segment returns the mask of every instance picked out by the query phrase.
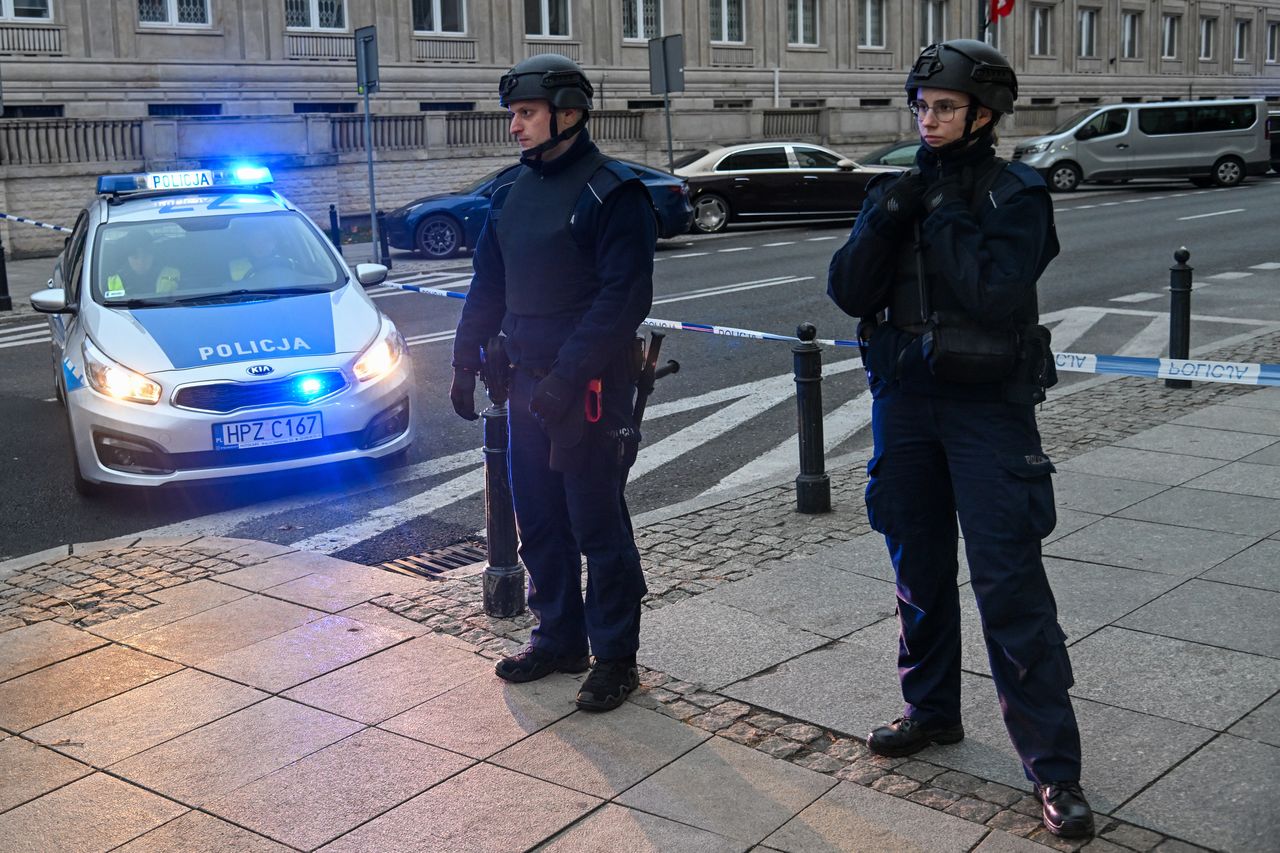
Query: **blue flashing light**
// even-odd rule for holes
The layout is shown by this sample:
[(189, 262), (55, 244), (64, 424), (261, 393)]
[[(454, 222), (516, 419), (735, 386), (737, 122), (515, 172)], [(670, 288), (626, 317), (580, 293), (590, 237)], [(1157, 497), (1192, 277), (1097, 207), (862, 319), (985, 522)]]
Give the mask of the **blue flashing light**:
[(125, 174), (123, 175), (106, 175), (98, 177), (97, 186), (97, 193), (102, 194), (128, 192), (144, 189), (146, 185), (144, 174)]
[(231, 172), (235, 183), (258, 185), (272, 182), (272, 176), (270, 171), (267, 167), (249, 164), (238, 164), (233, 166)]
[(198, 169), (99, 176), (96, 190), (100, 194), (118, 194), (152, 190), (168, 191), (172, 190), (191, 191), (220, 186), (237, 186), (248, 187), (270, 184), (274, 181), (269, 168), (250, 163), (239, 163), (226, 170)]
[(325, 384), (320, 378), (313, 376), (308, 376), (300, 379), (297, 386), (301, 394), (307, 397), (315, 397), (325, 391)]

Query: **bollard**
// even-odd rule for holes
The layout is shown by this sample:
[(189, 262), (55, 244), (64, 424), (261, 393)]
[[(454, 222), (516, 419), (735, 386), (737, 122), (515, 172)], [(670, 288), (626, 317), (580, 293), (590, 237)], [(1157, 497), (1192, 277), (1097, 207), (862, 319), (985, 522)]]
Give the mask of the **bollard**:
[(508, 619), (525, 611), (525, 584), (524, 569), (518, 560), (517, 537), (508, 463), (508, 447), (509, 429), (504, 355), (499, 347), (492, 343), (485, 351), (486, 386), (492, 405), (483, 412), (486, 532), (488, 560), (483, 577), (483, 603), (486, 616)]
[[(1170, 269), (1170, 317), (1169, 358), (1184, 359), (1189, 358), (1192, 276), (1193, 268), (1187, 265), (1190, 254), (1184, 245), (1174, 252), (1175, 263)], [(1164, 383), (1170, 388), (1190, 388), (1192, 384), (1191, 380), (1167, 378)]]
[(821, 347), (815, 343), (816, 329), (812, 324), (804, 323), (797, 328), (797, 336), (801, 341), (792, 347), (797, 398), (800, 473), (796, 479), (797, 510), (802, 513), (811, 514), (830, 512), (831, 507), (829, 478), (824, 471), (823, 413), (821, 391)]
[(7, 273), (7, 266), (2, 238), (0, 238), (0, 311), (13, 311), (12, 301), (9, 291), (9, 287)]
[(336, 207), (334, 204), (329, 204), (329, 234), (331, 241), (341, 256), (343, 254), (341, 243), (341, 232)]
[(387, 232), (385, 224), (385, 212), (380, 210), (377, 213), (377, 223), (381, 260), (380, 262), (390, 270), (392, 267), (392, 263), (389, 251), (389, 244)]

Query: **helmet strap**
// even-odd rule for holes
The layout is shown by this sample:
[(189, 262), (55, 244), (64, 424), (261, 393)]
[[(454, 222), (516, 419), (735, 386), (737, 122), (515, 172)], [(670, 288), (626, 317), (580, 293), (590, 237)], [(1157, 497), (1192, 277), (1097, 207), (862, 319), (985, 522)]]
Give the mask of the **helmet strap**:
[(582, 117), (579, 122), (563, 130), (558, 130), (557, 110), (554, 105), (550, 105), (551, 112), (550, 127), (551, 135), (549, 139), (523, 152), (520, 158), (520, 162), (527, 166), (534, 166), (542, 163), (544, 153), (576, 135), (584, 128), (587, 120), (588, 111), (582, 110)]
[(929, 149), (939, 154), (962, 149), (971, 144), (975, 139), (991, 132), (994, 128), (994, 120), (981, 127), (975, 132), (973, 126), (978, 115), (979, 108), (975, 102), (971, 102), (966, 110), (964, 130), (960, 138), (939, 147)]

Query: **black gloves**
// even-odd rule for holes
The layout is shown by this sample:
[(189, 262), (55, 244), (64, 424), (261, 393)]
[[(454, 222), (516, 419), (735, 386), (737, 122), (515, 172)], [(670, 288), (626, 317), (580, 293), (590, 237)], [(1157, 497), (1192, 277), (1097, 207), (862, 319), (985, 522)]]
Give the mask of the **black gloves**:
[(923, 197), (923, 205), (926, 211), (931, 214), (938, 208), (951, 201), (959, 201), (963, 204), (967, 204), (971, 193), (971, 188), (967, 187), (962, 179), (955, 177), (949, 177), (937, 181), (928, 188)]
[(478, 416), (475, 410), (474, 397), (476, 382), (476, 375), (474, 371), (464, 368), (454, 367), (453, 379), (449, 394), (454, 411), (461, 417), (470, 421), (476, 420)]
[(529, 404), (529, 409), (532, 414), (542, 419), (544, 423), (557, 423), (574, 405), (583, 406), (582, 389), (554, 373), (543, 378), (536, 387)]
[(887, 217), (896, 225), (905, 225), (911, 222), (919, 212), (927, 183), (919, 173), (909, 172), (898, 178), (882, 197), (880, 207)]

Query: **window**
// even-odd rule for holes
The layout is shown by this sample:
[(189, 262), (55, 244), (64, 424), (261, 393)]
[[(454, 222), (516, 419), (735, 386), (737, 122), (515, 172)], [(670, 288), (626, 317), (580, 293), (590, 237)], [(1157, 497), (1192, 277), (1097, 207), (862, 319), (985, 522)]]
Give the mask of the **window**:
[(638, 99), (630, 100), (627, 101), (627, 110), (632, 111), (636, 110), (657, 109), (662, 109), (665, 103), (661, 100), (647, 99)]
[(1032, 24), (1032, 55), (1039, 56), (1047, 56), (1053, 53), (1052, 37), (1052, 9), (1044, 6), (1033, 6)]
[(818, 44), (817, 30), (818, 26), (818, 0), (788, 0), (788, 43), (792, 45), (814, 46)]
[(141, 25), (181, 26), (208, 26), (210, 22), (208, 0), (138, 0), (138, 18)]
[(293, 112), (296, 114), (319, 113), (354, 113), (356, 109), (356, 102), (293, 102)]
[(923, 47), (946, 40), (947, 18), (947, 0), (922, 0), (921, 9), (921, 46)]
[(802, 169), (837, 169), (841, 158), (829, 152), (818, 149), (797, 146), (792, 149), (799, 165)]
[(1079, 12), (1079, 32), (1078, 37), (1079, 47), (1078, 56), (1084, 58), (1093, 58), (1097, 56), (1096, 38), (1098, 15), (1098, 9), (1081, 8)]
[(60, 118), (64, 116), (64, 105), (32, 104), (34, 105), (9, 105), (0, 110), (0, 118)]
[(153, 103), (148, 105), (148, 115), (152, 117), (196, 116), (221, 115), (222, 111), (221, 103)]
[(998, 18), (987, 26), (983, 34), (983, 39), (987, 44), (996, 49), (1000, 50), (1002, 31), (1003, 18)]
[(285, 20), (287, 28), (320, 29), (330, 29), (345, 30), (346, 26), (344, 4), (343, 0), (285, 0)]
[(0, 19), (13, 19), (27, 21), (47, 21), (51, 19), (50, 0), (0, 0)]
[(566, 37), (570, 36), (569, 13), (569, 0), (524, 0), (525, 24), (526, 35), (545, 37)]
[(419, 102), (419, 110), (425, 112), (457, 112), (474, 111), (475, 107), (475, 102)]
[(788, 169), (788, 160), (784, 149), (780, 147), (767, 148), (745, 151), (732, 154), (720, 161), (714, 169), (718, 172), (747, 170)]
[(421, 33), (448, 33), (459, 34), (466, 33), (465, 0), (413, 0), (412, 10), (414, 31)]
[(1214, 42), (1216, 38), (1216, 32), (1217, 18), (1203, 17), (1200, 20), (1200, 37), (1199, 60), (1212, 60), (1214, 56)]
[(1100, 113), (1076, 131), (1076, 137), (1081, 140), (1110, 136), (1124, 132), (1127, 127), (1129, 110), (1125, 109), (1115, 109)]
[(745, 19), (744, 0), (710, 0), (710, 37), (712, 42), (745, 42)]
[(1280, 23), (1269, 23), (1267, 27), (1267, 42), (1266, 63), (1274, 63), (1280, 61)]
[(1234, 60), (1238, 62), (1248, 61), (1249, 57), (1249, 45), (1251, 37), (1251, 21), (1237, 19), (1235, 23), (1234, 56)]
[(1183, 133), (1202, 133), (1243, 129), (1253, 126), (1257, 119), (1256, 107), (1251, 104), (1185, 107), (1173, 107), (1140, 109), (1138, 121), (1140, 130), (1147, 135), (1165, 135)]
[(861, 0), (859, 8), (859, 47), (880, 48), (885, 47), (884, 5), (884, 0)]
[(713, 109), (722, 110), (741, 110), (750, 109), (754, 106), (752, 99), (717, 99), (713, 101)]
[(662, 35), (661, 0), (623, 0), (623, 39), (648, 40)]
[(1180, 31), (1181, 17), (1177, 15), (1164, 15), (1162, 21), (1162, 49), (1161, 58), (1166, 59), (1178, 59), (1178, 46)]
[(1135, 59), (1141, 57), (1141, 23), (1142, 15), (1138, 12), (1123, 12), (1122, 18), (1121, 57), (1127, 59)]

